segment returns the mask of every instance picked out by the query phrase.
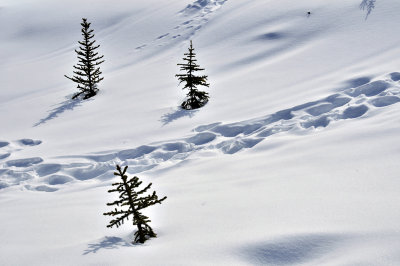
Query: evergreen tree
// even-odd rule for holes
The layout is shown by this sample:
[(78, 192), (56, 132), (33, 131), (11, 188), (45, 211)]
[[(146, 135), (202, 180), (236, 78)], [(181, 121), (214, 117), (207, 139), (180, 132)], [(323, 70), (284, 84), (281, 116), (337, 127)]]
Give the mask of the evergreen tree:
[(187, 57), (183, 58), (186, 62), (182, 64), (177, 64), (182, 71), (186, 71), (186, 74), (177, 74), (176, 76), (180, 82), (180, 83), (184, 82), (186, 83), (183, 89), (188, 89), (187, 98), (181, 105), (182, 108), (187, 110), (199, 108), (203, 106), (207, 103), (209, 98), (208, 93), (203, 91), (199, 91), (197, 88), (198, 85), (209, 87), (209, 85), (207, 82), (207, 75), (197, 76), (193, 72), (205, 70), (195, 63), (197, 60), (195, 59), (196, 53), (194, 53), (194, 49), (191, 40), (189, 49), (188, 47), (189, 52), (184, 54)]
[(93, 29), (90, 28), (91, 23), (87, 22), (87, 18), (83, 18), (81, 23), (82, 27), (81, 31), (83, 37), (83, 41), (77, 41), (80, 45), (79, 50), (74, 50), (77, 54), (79, 61), (76, 66), (72, 66), (76, 69), (72, 72), (75, 74), (73, 77), (64, 76), (78, 84), (77, 87), (80, 91), (71, 98), (74, 99), (83, 93), (83, 98), (87, 99), (97, 94), (98, 90), (97, 84), (104, 78), (99, 76), (102, 74), (98, 66), (105, 61), (100, 59), (104, 57), (103, 55), (99, 56), (97, 50), (100, 45), (95, 46), (95, 40), (91, 40), (94, 38)]
[[(161, 204), (167, 197), (159, 199), (154, 190), (151, 195), (141, 196), (144, 193), (151, 187), (152, 183), (151, 183), (141, 190), (135, 191), (142, 183), (136, 176), (128, 180), (126, 173), (128, 166), (127, 166), (122, 170), (118, 164), (116, 167), (118, 172), (113, 174), (121, 177), (122, 181), (123, 182), (111, 184), (116, 187), (107, 192), (116, 192), (120, 193), (119, 200), (107, 204), (109, 207), (115, 205), (121, 209), (114, 208), (114, 210), (103, 214), (104, 215), (113, 216), (117, 216), (116, 218), (112, 219), (107, 227), (119, 226), (124, 223), (124, 220), (128, 220), (130, 215), (132, 217), (133, 225), (137, 225), (137, 231), (135, 234), (134, 243), (144, 243), (149, 237), (156, 237), (156, 235), (152, 229), (148, 224), (150, 222), (149, 218), (141, 213), (140, 211), (145, 208), (158, 203)], [(129, 207), (125, 210), (121, 208), (125, 206)]]

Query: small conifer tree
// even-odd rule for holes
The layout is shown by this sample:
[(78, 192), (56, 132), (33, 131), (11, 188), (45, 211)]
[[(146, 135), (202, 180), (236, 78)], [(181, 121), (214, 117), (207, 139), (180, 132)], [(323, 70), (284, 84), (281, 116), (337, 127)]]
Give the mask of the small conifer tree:
[(209, 98), (208, 93), (203, 91), (199, 91), (197, 88), (198, 85), (209, 87), (209, 85), (207, 82), (207, 75), (197, 76), (193, 72), (205, 70), (196, 64), (197, 59), (195, 59), (196, 53), (194, 53), (194, 49), (191, 40), (189, 49), (188, 47), (189, 52), (184, 54), (186, 57), (182, 59), (187, 62), (178, 65), (181, 71), (186, 71), (186, 74), (177, 74), (176, 76), (180, 82), (179, 83), (185, 82), (185, 85), (183, 89), (188, 89), (187, 98), (181, 105), (182, 108), (187, 110), (199, 108), (203, 106), (207, 103)]
[[(143, 215), (140, 211), (145, 208), (159, 203), (160, 205), (167, 197), (159, 199), (154, 190), (151, 195), (141, 196), (144, 192), (145, 194), (152, 184), (151, 183), (141, 190), (135, 190), (143, 183), (135, 176), (128, 180), (126, 173), (128, 166), (125, 166), (123, 171), (119, 165), (116, 166), (118, 172), (113, 174), (122, 178), (122, 182), (111, 184), (116, 187), (107, 192), (119, 192), (119, 199), (111, 203), (107, 203), (108, 207), (115, 205), (121, 209), (116, 208), (112, 211), (102, 214), (115, 217), (117, 218), (112, 219), (107, 226), (110, 228), (114, 226), (118, 227), (124, 223), (124, 221), (129, 219), (129, 216), (132, 216), (133, 225), (137, 225), (137, 231), (135, 234), (134, 243), (144, 243), (149, 237), (156, 237), (156, 234), (148, 224), (150, 220), (147, 216)], [(123, 209), (126, 205), (127, 209)]]
[(100, 59), (104, 57), (103, 55), (99, 56), (98, 52), (96, 52), (100, 45), (95, 45), (96, 40), (91, 40), (94, 38), (93, 29), (90, 28), (91, 23), (87, 22), (87, 18), (83, 18), (81, 24), (82, 28), (81, 30), (83, 38), (83, 41), (77, 41), (80, 45), (79, 50), (75, 50), (79, 61), (74, 67), (75, 71), (72, 72), (75, 74), (72, 78), (66, 75), (64, 76), (78, 84), (77, 87), (80, 91), (71, 98), (74, 99), (83, 93), (83, 98), (87, 99), (96, 95), (98, 91), (97, 84), (104, 78), (99, 76), (102, 74), (98, 66), (105, 61)]

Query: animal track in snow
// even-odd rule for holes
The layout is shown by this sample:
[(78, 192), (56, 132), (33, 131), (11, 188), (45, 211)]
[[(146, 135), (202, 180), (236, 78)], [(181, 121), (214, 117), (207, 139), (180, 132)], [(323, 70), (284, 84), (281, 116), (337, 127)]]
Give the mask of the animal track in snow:
[(191, 17), (182, 23), (178, 26), (173, 29), (179, 30), (179, 35), (184, 36), (188, 39), (204, 26), (208, 22), (211, 15), (223, 6), (223, 4), (228, 0), (198, 0), (193, 3), (188, 5), (188, 6), (179, 12), (179, 13), (185, 17)]
[(24, 139), (20, 139), (22, 140), (18, 140), (18, 143), (22, 145), (31, 146), (36, 146), (41, 144), (43, 142), (40, 140)]
[(34, 157), (32, 158), (18, 159), (14, 160), (10, 160), (5, 163), (8, 167), (17, 167), (21, 168), (24, 167), (28, 167), (43, 162), (43, 159), (39, 157)]
[[(152, 45), (156, 45), (161, 46), (172, 43), (176, 41), (186, 40), (189, 39), (208, 22), (210, 18), (227, 0), (198, 0), (193, 3), (188, 5), (178, 13), (182, 18), (183, 22), (173, 28), (170, 32), (166, 32), (160, 35), (153, 40)], [(142, 45), (137, 47), (134, 49), (138, 52), (151, 45), (147, 44)]]
[(18, 152), (24, 149), (29, 149), (34, 146), (40, 145), (43, 142), (39, 140), (27, 139), (28, 138), (7, 142), (9, 141), (0, 141), (0, 189), (7, 187), (11, 185), (17, 185), (26, 181), (34, 179), (34, 177), (31, 172), (32, 167), (43, 162), (43, 159), (39, 157), (25, 158), (12, 159), (12, 157), (18, 157)]
[(187, 5), (184, 9), (180, 11), (181, 14), (185, 14), (186, 15), (195, 13), (208, 14), (217, 10), (228, 0), (198, 0), (191, 4)]
[(9, 153), (3, 153), (5, 154), (0, 154), (0, 160), (7, 158), (12, 154)]
[[(24, 139), (14, 141), (10, 142), (6, 141), (0, 141), (0, 163), (10, 157), (11, 155), (28, 146), (36, 146), (42, 143), (41, 142), (40, 140)], [(7, 162), (9, 164), (24, 164), (24, 162), (17, 162), (19, 161), (13, 162), (12, 160)], [(29, 160), (25, 162), (27, 164)]]
[[(286, 109), (261, 117), (239, 122), (226, 124), (220, 122), (199, 126), (194, 129), (192, 135), (171, 141), (163, 141), (130, 149), (85, 155), (67, 156), (55, 158), (52, 163), (47, 163), (38, 157), (7, 160), (12, 152), (10, 147), (20, 145), (24, 142), (27, 149), (32, 142), (40, 145), (40, 141), (17, 141), (13, 144), (2, 141), (3, 145), (0, 150), (9, 149), (0, 154), (0, 188), (21, 184), (27, 189), (32, 190), (50, 192), (55, 191), (67, 183), (92, 179), (105, 180), (112, 178), (115, 164), (122, 164), (129, 165), (128, 173), (135, 174), (155, 168), (169, 167), (183, 161), (193, 154), (199, 152), (233, 154), (245, 149), (252, 148), (260, 142), (278, 133), (308, 131), (314, 129), (327, 127), (329, 124), (361, 117), (373, 110), (400, 102), (400, 86), (397, 81), (400, 80), (400, 73), (395, 72), (381, 79), (373, 81), (359, 82), (360, 86), (354, 86), (318, 100), (312, 101)], [(64, 159), (76, 159), (81, 163), (63, 163)], [(60, 162), (54, 164), (55, 160)]]
[(4, 141), (0, 141), (0, 148), (4, 147), (9, 145), (9, 142)]

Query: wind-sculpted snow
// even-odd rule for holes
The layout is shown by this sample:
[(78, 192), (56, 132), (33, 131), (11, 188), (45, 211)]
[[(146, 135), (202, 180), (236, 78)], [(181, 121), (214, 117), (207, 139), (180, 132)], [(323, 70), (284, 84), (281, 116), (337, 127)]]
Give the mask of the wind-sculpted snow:
[[(371, 111), (400, 102), (400, 86), (398, 82), (398, 75), (394, 72), (380, 79), (358, 82), (359, 86), (348, 88), (318, 100), (308, 102), (261, 117), (239, 122), (226, 124), (219, 122), (199, 126), (194, 129), (192, 134), (179, 139), (164, 141), (122, 150), (85, 155), (64, 156), (52, 159), (51, 163), (44, 161), (41, 157), (18, 158), (14, 155), (18, 150), (41, 144), (40, 140), (23, 139), (12, 142), (0, 141), (0, 188), (16, 185), (23, 185), (26, 189), (50, 192), (55, 191), (67, 183), (92, 179), (107, 180), (113, 177), (113, 173), (116, 163), (129, 165), (129, 174), (135, 174), (157, 168), (169, 167), (185, 160), (192, 155), (201, 151), (214, 153), (233, 154), (252, 147), (276, 134), (303, 132), (325, 128), (332, 123), (370, 116), (377, 113)], [(78, 161), (80, 163), (67, 163), (71, 160)]]

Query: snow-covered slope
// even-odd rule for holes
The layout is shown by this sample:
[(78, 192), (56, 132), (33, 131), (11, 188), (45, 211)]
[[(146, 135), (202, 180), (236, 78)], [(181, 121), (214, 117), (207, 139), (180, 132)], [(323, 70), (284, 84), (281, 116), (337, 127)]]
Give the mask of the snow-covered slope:
[[(365, 10), (360, 10), (360, 0), (319, 1), (315, 0), (294, 1), (156, 0), (124, 1), (25, 1), (3, 1), (0, 5), (1, 50), (0, 73), (0, 233), (0, 265), (85, 265), (89, 264), (122, 265), (248, 265), (395, 265), (400, 263), (399, 227), (400, 213), (398, 172), (400, 120), (400, 35), (394, 30), (400, 27), (399, 2), (394, 0), (378, 0), (368, 16)], [(128, 225), (118, 229), (106, 229), (107, 219), (102, 216), (113, 197), (106, 192), (114, 180), (113, 171), (117, 163), (130, 166), (128, 172), (153, 183), (158, 194), (169, 196), (165, 203), (147, 211), (158, 237), (140, 245), (130, 245), (134, 228)], [(102, 67), (104, 78), (97, 96), (86, 101), (69, 100), (76, 89), (63, 75), (71, 73), (76, 60), (74, 50), (80, 37), (80, 19), (86, 16), (93, 26), (100, 49), (106, 60)], [(209, 77), (210, 102), (200, 110), (182, 111), (178, 107), (185, 94), (178, 86), (175, 73), (192, 39), (199, 63)]]

